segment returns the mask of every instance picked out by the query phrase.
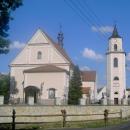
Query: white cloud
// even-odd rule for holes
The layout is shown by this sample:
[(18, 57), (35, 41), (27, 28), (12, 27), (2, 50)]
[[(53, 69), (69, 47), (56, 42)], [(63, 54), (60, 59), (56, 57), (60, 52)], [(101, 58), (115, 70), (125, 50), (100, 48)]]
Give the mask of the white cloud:
[(103, 60), (104, 59), (103, 55), (97, 53), (93, 50), (88, 48), (84, 48), (83, 52), (82, 53), (83, 57), (90, 59), (97, 60)]
[(91, 30), (94, 32), (107, 33), (109, 33), (113, 31), (113, 27), (111, 26), (103, 26), (99, 27), (93, 26), (92, 25)]
[(130, 53), (128, 53), (126, 59), (126, 60), (130, 61)]
[(87, 70), (92, 70), (87, 66), (83, 66), (79, 68), (81, 69), (80, 70), (84, 71)]
[(12, 44), (11, 42), (10, 49), (22, 49), (25, 45), (26, 44), (18, 41), (14, 41)]

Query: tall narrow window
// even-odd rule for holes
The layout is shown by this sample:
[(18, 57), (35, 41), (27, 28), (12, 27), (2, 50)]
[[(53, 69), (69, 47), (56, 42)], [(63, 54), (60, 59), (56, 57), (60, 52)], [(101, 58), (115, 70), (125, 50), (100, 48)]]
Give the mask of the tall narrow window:
[(114, 58), (114, 67), (118, 67), (118, 59), (116, 58)]
[(55, 99), (55, 88), (50, 88), (49, 91), (48, 95), (49, 99)]
[(114, 44), (114, 51), (117, 51), (117, 44)]
[(40, 51), (38, 51), (37, 55), (37, 59), (42, 59), (42, 52)]

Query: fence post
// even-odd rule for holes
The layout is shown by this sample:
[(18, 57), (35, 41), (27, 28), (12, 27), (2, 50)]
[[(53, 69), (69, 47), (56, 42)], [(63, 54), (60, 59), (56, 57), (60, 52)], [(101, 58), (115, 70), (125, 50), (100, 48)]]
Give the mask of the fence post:
[(123, 118), (123, 110), (121, 108), (120, 113), (120, 120), (124, 119)]
[(105, 128), (107, 126), (108, 120), (108, 110), (106, 108), (104, 111), (104, 118)]
[(12, 116), (12, 130), (15, 130), (15, 117), (16, 119), (15, 113), (16, 115), (15, 109), (13, 109)]
[(63, 118), (63, 127), (67, 126), (66, 125), (66, 114), (67, 114), (65, 109), (61, 110), (61, 111)]

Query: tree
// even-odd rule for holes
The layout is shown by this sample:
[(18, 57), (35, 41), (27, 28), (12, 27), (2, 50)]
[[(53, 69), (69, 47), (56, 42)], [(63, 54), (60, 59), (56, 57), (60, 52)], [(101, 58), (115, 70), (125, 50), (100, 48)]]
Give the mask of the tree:
[(10, 41), (7, 39), (6, 39), (8, 35), (7, 31), (9, 30), (9, 21), (13, 19), (10, 14), (12, 13), (10, 12), (17, 10), (15, 9), (22, 5), (22, 0), (0, 0), (0, 54), (4, 54), (8, 53), (9, 49), (9, 47)]
[(0, 95), (3, 95), (4, 97), (4, 102), (7, 103), (9, 98), (9, 89), (10, 83), (10, 79), (9, 75), (1, 75), (0, 78)]
[(73, 74), (70, 80), (69, 89), (68, 100), (68, 104), (77, 105), (79, 104), (79, 100), (82, 96), (82, 93), (81, 88), (82, 84), (81, 80), (80, 71), (78, 66), (75, 66), (73, 72)]

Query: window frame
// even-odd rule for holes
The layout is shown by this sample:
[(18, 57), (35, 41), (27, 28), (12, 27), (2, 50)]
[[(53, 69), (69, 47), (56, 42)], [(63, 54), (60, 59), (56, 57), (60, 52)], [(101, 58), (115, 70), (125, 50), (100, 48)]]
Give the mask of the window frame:
[(118, 67), (118, 58), (115, 57), (113, 61), (113, 65), (115, 69), (116, 68)]
[(114, 51), (117, 51), (118, 47), (117, 48), (117, 44), (114, 44)]
[(56, 97), (55, 98), (56, 93), (56, 89), (54, 88), (49, 88), (48, 91), (48, 99), (55, 99)]
[(38, 60), (42, 59), (42, 53), (43, 52), (39, 51), (37, 53), (37, 58)]

